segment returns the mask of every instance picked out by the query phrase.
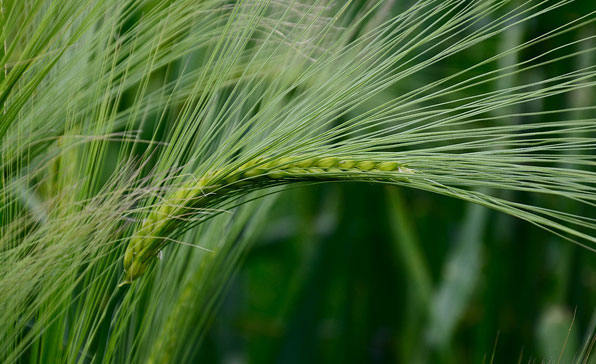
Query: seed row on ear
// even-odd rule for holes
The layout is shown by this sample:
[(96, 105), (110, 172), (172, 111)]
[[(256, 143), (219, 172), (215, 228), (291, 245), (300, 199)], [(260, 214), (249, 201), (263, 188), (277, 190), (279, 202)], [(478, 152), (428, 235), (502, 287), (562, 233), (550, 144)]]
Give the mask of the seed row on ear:
[(344, 180), (372, 175), (376, 172), (393, 172), (411, 175), (414, 171), (395, 161), (376, 161), (334, 157), (312, 158), (299, 158), (285, 157), (276, 159), (255, 159), (242, 165), (232, 172), (227, 172), (223, 169), (215, 170), (206, 174), (197, 180), (189, 181), (159, 203), (146, 218), (130, 240), (124, 256), (125, 283), (129, 283), (144, 273), (165, 243), (167, 237), (182, 217), (192, 213), (195, 208), (208, 208), (215, 198), (253, 185), (284, 182), (318, 180)]

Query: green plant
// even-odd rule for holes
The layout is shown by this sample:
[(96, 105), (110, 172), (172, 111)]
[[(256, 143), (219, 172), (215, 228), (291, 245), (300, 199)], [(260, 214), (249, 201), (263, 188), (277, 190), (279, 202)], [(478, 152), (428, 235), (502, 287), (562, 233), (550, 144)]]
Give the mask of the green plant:
[[(590, 114), (596, 107), (593, 102), (570, 107), (563, 100), (575, 93), (596, 88), (596, 67), (590, 63), (569, 71), (564, 65), (578, 56), (595, 53), (590, 32), (569, 42), (566, 35), (595, 26), (593, 11), (553, 26), (553, 30), (471, 62), (461, 60), (516, 27), (560, 10), (568, 1), (527, 2), (520, 5), (507, 1), (420, 1), (394, 16), (382, 2), (346, 2), (143, 0), (38, 0), (2, 1), (3, 77), (0, 84), (1, 189), (0, 222), (0, 355), (1, 361), (62, 362), (128, 362), (189, 360), (197, 353), (184, 342), (201, 336), (225, 284), (245, 252), (252, 231), (266, 220), (266, 197), (294, 182), (356, 181), (377, 182), (428, 191), (479, 204), (527, 221), (593, 250), (594, 234), (596, 120)], [(521, 81), (502, 88), (494, 85), (513, 76)], [(116, 289), (119, 282), (131, 282), (150, 267), (154, 268), (131, 285)], [(187, 339), (171, 340), (171, 332), (188, 333)], [(198, 313), (196, 322), (184, 322), (187, 313)], [(517, 55), (520, 59), (504, 66), (501, 61)], [(151, 264), (163, 248), (162, 263)], [(187, 244), (204, 249), (184, 249)]]
[(198, 180), (180, 186), (171, 196), (167, 197), (147, 217), (131, 239), (124, 256), (125, 283), (130, 283), (145, 272), (151, 261), (166, 244), (167, 235), (179, 225), (184, 226), (184, 218), (200, 210), (216, 204), (218, 200), (223, 200), (235, 194), (282, 183), (312, 181), (362, 180), (384, 182), (403, 180), (408, 181), (406, 176), (414, 173), (414, 171), (393, 161), (383, 161), (363, 160), (333, 157), (313, 158), (299, 158), (286, 157), (276, 160), (258, 159), (247, 162), (230, 171), (220, 170), (209, 172)]

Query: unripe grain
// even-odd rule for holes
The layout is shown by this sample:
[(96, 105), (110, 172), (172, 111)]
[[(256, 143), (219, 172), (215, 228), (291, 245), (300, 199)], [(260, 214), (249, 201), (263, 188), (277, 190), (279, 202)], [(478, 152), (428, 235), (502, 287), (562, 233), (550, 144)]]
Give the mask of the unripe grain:
[(227, 196), (233, 196), (256, 187), (265, 187), (276, 184), (314, 180), (325, 181), (358, 179), (363, 177), (386, 178), (387, 180), (406, 179), (402, 174), (411, 174), (415, 172), (396, 161), (376, 161), (333, 157), (311, 158), (284, 157), (275, 159), (256, 158), (243, 164), (233, 172), (224, 172), (224, 169), (209, 171), (197, 181), (189, 182), (175, 191), (151, 212), (132, 236), (124, 256), (125, 280), (123, 284), (130, 283), (145, 272), (159, 252), (166, 244), (166, 238), (181, 224), (180, 217), (193, 213), (193, 209), (212, 207), (213, 202)]

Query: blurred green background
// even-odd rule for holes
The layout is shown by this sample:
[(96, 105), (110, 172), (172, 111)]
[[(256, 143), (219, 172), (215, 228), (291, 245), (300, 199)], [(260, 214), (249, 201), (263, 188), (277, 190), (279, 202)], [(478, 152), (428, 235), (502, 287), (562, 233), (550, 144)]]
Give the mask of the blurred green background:
[(570, 362), (593, 330), (596, 280), (596, 255), (585, 249), (560, 240), (534, 226), (484, 208), (423, 192), (363, 184), (307, 186), (287, 192), (277, 202), (267, 227), (249, 253), (240, 271), (233, 280), (202, 349), (203, 355), (213, 362), (274, 362), (293, 363), (316, 362), (443, 362), (447, 363), (490, 362), (493, 355), (496, 362), (526, 362), (530, 359), (558, 359), (567, 338), (561, 362)]
[[(373, 363), (402, 362), (406, 363), (573, 362), (584, 349), (589, 349), (596, 322), (596, 254), (525, 222), (478, 206), (424, 192), (385, 186), (346, 183), (303, 186), (291, 189), (279, 196), (265, 227), (246, 256), (240, 270), (233, 278), (201, 348), (201, 356), (205, 362), (238, 363), (304, 363), (308, 362)], [(579, 1), (509, 31), (503, 35), (466, 51), (404, 85), (379, 96), (379, 103), (415, 86), (483, 60), (501, 50), (510, 48), (552, 30), (553, 26), (594, 10), (596, 6), (591, 0)], [(505, 78), (491, 86), (497, 89), (544, 78), (550, 70), (539, 67), (521, 78)], [(554, 108), (571, 107), (596, 96), (585, 89), (569, 98), (551, 98)], [(564, 72), (572, 71), (582, 64), (595, 63), (594, 59), (578, 57)], [(409, 5), (405, 2), (396, 2), (385, 10), (396, 14)], [(518, 54), (503, 61), (502, 67), (534, 55)], [(529, 103), (521, 106), (523, 113), (548, 106)], [(569, 42), (591, 35), (572, 31), (567, 34)], [(534, 196), (520, 194), (516, 200), (531, 202)], [(588, 216), (595, 212), (575, 209), (576, 213)], [(577, 47), (595, 46), (584, 42)]]

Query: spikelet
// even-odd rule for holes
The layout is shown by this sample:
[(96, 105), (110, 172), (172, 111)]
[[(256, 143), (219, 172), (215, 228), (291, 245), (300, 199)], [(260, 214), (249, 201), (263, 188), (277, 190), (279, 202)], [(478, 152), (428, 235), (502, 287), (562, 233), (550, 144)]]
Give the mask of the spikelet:
[(341, 158), (330, 156), (321, 158), (308, 158), (286, 157), (269, 160), (258, 158), (241, 165), (235, 172), (225, 174), (220, 170), (214, 170), (204, 175), (197, 181), (187, 183), (165, 198), (163, 202), (150, 213), (131, 238), (124, 256), (125, 281), (121, 284), (130, 283), (144, 273), (152, 263), (166, 243), (166, 237), (175, 230), (179, 218), (190, 212), (194, 208), (209, 208), (214, 196), (231, 195), (252, 186), (267, 186), (267, 184), (296, 182), (314, 180), (327, 181), (353, 179), (369, 175), (373, 176), (377, 172), (401, 174), (414, 174), (413, 170), (395, 161), (374, 161), (355, 158)]

